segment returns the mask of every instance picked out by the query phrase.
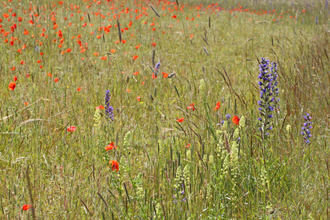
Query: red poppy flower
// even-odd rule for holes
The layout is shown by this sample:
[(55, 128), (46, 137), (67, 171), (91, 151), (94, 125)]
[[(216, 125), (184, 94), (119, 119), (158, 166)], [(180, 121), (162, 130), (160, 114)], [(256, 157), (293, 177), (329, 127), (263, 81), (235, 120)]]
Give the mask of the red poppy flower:
[(239, 125), (240, 118), (236, 116), (233, 116), (232, 120), (234, 124)]
[(184, 121), (184, 117), (177, 119), (176, 121), (181, 123), (182, 122)]
[(134, 75), (138, 75), (140, 73), (137, 71), (132, 74)]
[(11, 82), (8, 87), (9, 89), (9, 90), (13, 91), (15, 89), (16, 85), (16, 83), (15, 82)]
[(24, 103), (26, 107), (29, 103), (27, 102), (26, 102)]
[(110, 143), (106, 148), (105, 146), (106, 151), (112, 150), (113, 149), (117, 149), (117, 146), (114, 146), (114, 142)]
[(22, 209), (26, 211), (27, 210), (31, 207), (32, 207), (32, 205), (28, 205), (26, 204), (24, 205), (23, 205)]
[(108, 162), (110, 163), (108, 164), (111, 164), (112, 171), (118, 170), (117, 171), (118, 173), (119, 169), (119, 163), (117, 161), (113, 160)]
[(69, 132), (73, 132), (77, 129), (76, 128), (75, 126), (71, 126), (67, 128), (67, 131)]
[(138, 100), (140, 102), (141, 101), (141, 97), (139, 96), (135, 99)]
[(190, 146), (190, 144), (188, 144), (184, 147), (189, 148)]
[(76, 90), (79, 91), (81, 90), (81, 87), (80, 87)]
[(162, 72), (163, 78), (167, 78), (169, 74), (164, 72)]
[(60, 79), (56, 78), (55, 77), (54, 82), (58, 82), (58, 80)]
[(154, 48), (156, 45), (156, 43), (152, 42), (151, 43), (151, 44)]
[(156, 79), (157, 77), (153, 72), (152, 79)]
[(96, 109), (105, 109), (105, 107), (101, 105), (96, 107), (94, 108)]
[(177, 15), (173, 15), (172, 18), (177, 18)]
[(15, 75), (14, 77), (14, 81), (17, 81), (17, 77)]
[(133, 60), (135, 60), (139, 57), (136, 55), (134, 57), (133, 55)]
[(26, 64), (25, 63), (23, 60), (19, 63), (22, 65)]
[(192, 109), (194, 111), (195, 110), (194, 105), (194, 103), (191, 103), (193, 104), (189, 104), (191, 105), (186, 108), (188, 109)]
[(220, 102), (216, 103), (216, 105), (214, 109), (214, 110), (218, 110), (219, 109), (221, 105), (220, 106)]

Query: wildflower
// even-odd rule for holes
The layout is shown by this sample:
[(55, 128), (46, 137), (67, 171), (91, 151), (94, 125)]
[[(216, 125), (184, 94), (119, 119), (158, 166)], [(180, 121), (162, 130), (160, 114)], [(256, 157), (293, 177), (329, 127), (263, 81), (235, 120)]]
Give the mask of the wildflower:
[(71, 126), (67, 128), (67, 131), (69, 132), (73, 132), (77, 129), (76, 128), (75, 126)]
[(187, 108), (188, 109), (192, 109), (194, 111), (195, 110), (194, 103), (190, 104)]
[(159, 70), (161, 64), (162, 63), (158, 62), (155, 67), (155, 70)]
[(105, 105), (106, 111), (105, 109), (106, 115), (110, 120), (110, 122), (114, 120), (114, 117), (113, 108), (110, 104), (110, 100), (111, 98), (110, 94), (110, 90), (107, 90), (106, 92), (105, 101)]
[(37, 45), (34, 49), (35, 52), (40, 53), (40, 49)]
[(226, 120), (228, 120), (232, 117), (231, 116), (230, 114), (226, 114)]
[(291, 125), (287, 125), (286, 128), (287, 133), (289, 134), (291, 130)]
[(110, 166), (111, 164), (112, 171), (118, 170), (117, 171), (118, 173), (119, 169), (119, 163), (117, 161), (113, 160), (109, 161)]
[(139, 96), (135, 99), (140, 102), (141, 101), (141, 97)]
[(218, 110), (219, 109), (221, 105), (220, 106), (220, 102), (217, 102), (215, 107), (214, 110)]
[(140, 73), (137, 71), (132, 74), (134, 75), (138, 75)]
[(240, 118), (236, 116), (235, 117), (234, 115), (232, 120), (234, 124), (239, 125)]
[(105, 107), (101, 105), (96, 107), (94, 108), (96, 109), (105, 109)]
[(184, 117), (177, 119), (176, 121), (181, 123), (182, 122), (184, 121)]
[(17, 77), (15, 75), (13, 81), (17, 81)]
[(16, 85), (16, 83), (15, 82), (11, 82), (8, 87), (9, 89), (9, 90), (13, 91), (15, 89)]
[(259, 66), (260, 67), (259, 82), (258, 82), (260, 90), (260, 96), (261, 100), (258, 101), (259, 107), (259, 112), (261, 116), (258, 120), (260, 121), (261, 125), (260, 130), (262, 133), (263, 138), (270, 134), (266, 131), (273, 129), (270, 122), (270, 119), (273, 118), (272, 112), (275, 108), (277, 103), (280, 100), (276, 98), (278, 94), (277, 81), (277, 65), (275, 62), (271, 64), (271, 67), (269, 67), (269, 61), (263, 58)]
[(80, 86), (77, 90), (78, 92), (81, 91), (81, 87)]
[(58, 80), (60, 79), (56, 78), (55, 77), (54, 82), (58, 82)]
[(113, 142), (108, 145), (107, 146), (106, 148), (105, 146), (106, 151), (112, 150), (113, 149), (117, 149), (117, 146), (114, 146), (114, 142)]
[(170, 75), (168, 73), (162, 72), (163, 78), (166, 78)]
[(306, 144), (310, 144), (310, 142), (309, 138), (312, 137), (310, 130), (311, 128), (312, 130), (312, 123), (314, 122), (311, 122), (312, 117), (311, 117), (309, 113), (305, 113), (307, 114), (302, 117), (304, 117), (305, 123), (303, 125), (301, 133), (304, 137), (304, 141)]
[(33, 206), (31, 205), (29, 205), (25, 204), (25, 206), (24, 204), (22, 208), (25, 212), (26, 211), (31, 207)]
[(136, 55), (134, 57), (133, 55), (133, 60), (135, 60), (139, 57)]
[(29, 103), (27, 102), (26, 102), (24, 103), (26, 107)]
[(244, 128), (245, 127), (246, 119), (244, 116), (242, 116), (239, 122), (239, 124), (240, 128)]
[(191, 158), (191, 151), (189, 150), (187, 150), (186, 155), (187, 158)]

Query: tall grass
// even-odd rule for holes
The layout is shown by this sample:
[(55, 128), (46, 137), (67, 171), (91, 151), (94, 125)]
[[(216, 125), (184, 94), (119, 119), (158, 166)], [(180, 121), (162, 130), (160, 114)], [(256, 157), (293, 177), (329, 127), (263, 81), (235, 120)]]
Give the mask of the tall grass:
[[(1, 12), (2, 17), (0, 94), (0, 219), (226, 219), (230, 218), (253, 219), (329, 219), (329, 128), (329, 42), (328, 8), (325, 1), (290, 3), (286, 1), (219, 1), (214, 6), (211, 1), (174, 1), (169, 3), (156, 1), (105, 1), (55, 2), (41, 1), (37, 4), (22, 2), (5, 2)], [(265, 141), (260, 137), (258, 102), (260, 95), (258, 83), (259, 62), (263, 56), (278, 64), (278, 84), (280, 101), (274, 112), (273, 128)], [(301, 133), (306, 111), (311, 114), (313, 122), (311, 144), (306, 144)], [(94, 108), (105, 104), (105, 91), (110, 89), (111, 105), (114, 109), (114, 121), (110, 122), (102, 108)], [(10, 91), (8, 87), (14, 76), (18, 77), (15, 90)], [(119, 171), (113, 170), (110, 161), (119, 162)], [(232, 122), (233, 115), (241, 119), (239, 126)], [(116, 148), (106, 151), (105, 147), (113, 142)], [(24, 204), (33, 205), (29, 210), (21, 210)], [(77, 128), (72, 133), (66, 129), (71, 125)], [(98, 28), (111, 25), (109, 32)], [(155, 70), (156, 62), (161, 62), (160, 70)], [(18, 27), (11, 33), (11, 26), (15, 23)], [(215, 110), (217, 102), (222, 106)], [(30, 34), (24, 35), (25, 28)], [(226, 114), (232, 115), (227, 121)], [(59, 37), (59, 29), (64, 35)], [(117, 29), (118, 23), (123, 31)]]

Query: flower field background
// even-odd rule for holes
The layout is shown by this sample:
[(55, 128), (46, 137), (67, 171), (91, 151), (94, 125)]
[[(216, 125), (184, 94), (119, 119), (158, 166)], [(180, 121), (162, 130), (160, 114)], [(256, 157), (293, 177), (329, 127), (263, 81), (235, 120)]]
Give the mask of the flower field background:
[(330, 178), (329, 155), (330, 56), (329, 37), (330, 7), (327, 1), (248, 1), (244, 0), (196, 1), (88, 0), (31, 2), (15, 0), (1, 1), (0, 24), (0, 89), (0, 219), (329, 219), (329, 182)]

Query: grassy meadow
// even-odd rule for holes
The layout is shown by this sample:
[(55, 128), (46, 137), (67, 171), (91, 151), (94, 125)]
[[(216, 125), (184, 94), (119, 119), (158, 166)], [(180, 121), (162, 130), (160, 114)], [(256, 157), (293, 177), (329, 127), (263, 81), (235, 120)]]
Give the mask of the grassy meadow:
[[(329, 219), (330, 169), (329, 165), (330, 51), (329, 40), (330, 26), (328, 1), (240, 0), (201, 1), (175, 0), (146, 1), (142, 0), (101, 0), (45, 1), (6, 0), (1, 2), (0, 25), (0, 219), (246, 219)], [(259, 83), (263, 58), (277, 64), (277, 70), (269, 69), (270, 84)]]

